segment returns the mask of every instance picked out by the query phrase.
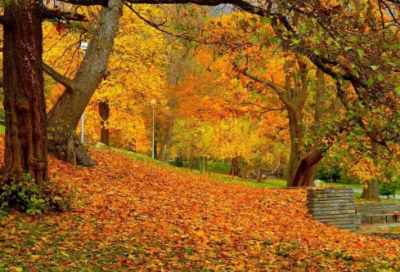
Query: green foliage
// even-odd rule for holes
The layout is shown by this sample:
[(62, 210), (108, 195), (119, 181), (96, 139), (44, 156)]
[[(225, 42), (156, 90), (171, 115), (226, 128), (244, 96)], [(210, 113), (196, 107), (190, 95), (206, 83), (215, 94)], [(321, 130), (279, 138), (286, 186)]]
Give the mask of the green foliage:
[(0, 109), (0, 124), (3, 125), (5, 124), (5, 113), (4, 109)]
[(42, 193), (40, 188), (31, 177), (29, 174), (23, 176), (21, 181), (12, 180), (3, 185), (0, 190), (0, 209), (3, 210), (10, 208), (16, 208), (26, 212), (27, 214), (34, 215), (38, 215), (50, 210), (57, 211), (63, 211), (70, 207), (74, 194), (70, 186), (63, 184), (57, 184), (49, 182), (46, 183)]
[(218, 173), (229, 174), (231, 170), (231, 162), (227, 162), (221, 161), (211, 160), (213, 161), (208, 162), (207, 166), (208, 166), (209, 171)]
[(316, 179), (327, 181), (337, 182), (341, 180), (341, 175), (340, 170), (336, 167), (329, 168), (325, 167), (320, 167), (316, 175)]
[(395, 195), (396, 189), (398, 189), (399, 185), (400, 184), (396, 181), (392, 181), (394, 182), (386, 183), (380, 183), (379, 185), (380, 195), (383, 195), (389, 197), (391, 195)]
[[(207, 160), (206, 165), (206, 171), (209, 171), (214, 173), (229, 174), (231, 169), (231, 162), (229, 161), (209, 160)], [(181, 156), (174, 159), (176, 160), (171, 161), (169, 165), (177, 166), (175, 167), (189, 168), (189, 162), (186, 160), (182, 160)], [(193, 164), (193, 168), (195, 169), (199, 169), (199, 161), (200, 160), (196, 159)]]

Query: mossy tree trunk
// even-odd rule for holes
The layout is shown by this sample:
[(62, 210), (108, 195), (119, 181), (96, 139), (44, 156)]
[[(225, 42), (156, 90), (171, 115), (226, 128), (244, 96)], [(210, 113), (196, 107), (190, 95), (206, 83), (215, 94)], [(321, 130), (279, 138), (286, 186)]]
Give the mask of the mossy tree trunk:
[(47, 119), (43, 84), (42, 55), (42, 22), (43, 10), (42, 1), (15, 1), (11, 0), (4, 7), (4, 16), (1, 17), (4, 30), (3, 68), (4, 78), (4, 102), (6, 131), (5, 136), (5, 151), (4, 155), (3, 182), (7, 182), (12, 179), (21, 180), (24, 174), (29, 174), (43, 190), (43, 183), (47, 178), (47, 146), (46, 133)]

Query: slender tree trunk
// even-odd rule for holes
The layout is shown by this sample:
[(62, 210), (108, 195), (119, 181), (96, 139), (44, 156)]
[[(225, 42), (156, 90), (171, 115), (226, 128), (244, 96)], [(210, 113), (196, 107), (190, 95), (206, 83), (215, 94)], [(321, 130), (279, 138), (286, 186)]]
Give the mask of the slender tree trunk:
[(101, 101), (98, 103), (99, 109), (99, 114), (101, 118), (101, 134), (100, 141), (104, 144), (108, 146), (109, 144), (109, 135), (108, 122), (110, 110), (108, 101)]
[(260, 184), (262, 180), (262, 171), (260, 167), (258, 173), (257, 178), (257, 180)]
[(169, 164), (171, 156), (172, 140), (172, 133), (174, 121), (173, 115), (169, 116), (169, 122), (167, 130), (166, 141), (166, 149), (164, 161)]
[(4, 6), (4, 16), (12, 20), (11, 25), (4, 26), (4, 50), (3, 55), (4, 93), (5, 123), (6, 127), (5, 141), (4, 166), (3, 171), (4, 175), (3, 182), (12, 179), (20, 180), (24, 174), (28, 174), (32, 177), (42, 190), (44, 182), (47, 178), (47, 149), (46, 130), (47, 122), (43, 82), (42, 57), (42, 1), (9, 1)]
[(234, 174), (236, 169), (235, 166), (234, 160), (232, 160), (231, 169), (231, 176), (233, 180), (235, 175), (236, 174)]
[[(157, 149), (158, 143), (157, 145), (157, 141), (155, 138), (154, 143), (154, 147), (153, 145), (154, 151), (154, 159), (159, 159), (159, 153), (160, 153)], [(162, 144), (161, 147), (162, 149)]]
[(194, 166), (194, 162), (192, 154), (189, 154), (189, 168), (192, 172)]
[(203, 165), (202, 158), (200, 155), (198, 158), (198, 161), (199, 171), (201, 175), (203, 172)]
[(240, 171), (239, 162), (238, 158), (237, 157), (231, 160), (231, 168), (230, 172), (232, 175), (233, 176), (238, 175)]
[(160, 144), (160, 150), (158, 160), (163, 161), (164, 161), (165, 151), (165, 143), (163, 140)]
[(243, 162), (240, 168), (242, 181), (246, 181), (248, 168), (248, 164), (245, 162)]
[[(73, 80), (70, 80), (69, 85), (53, 107), (49, 113), (49, 151), (59, 159), (72, 163), (76, 160), (77, 163), (85, 165), (94, 165), (96, 164), (90, 157), (83, 146), (79, 142), (76, 132), (76, 128), (83, 113), (91, 98), (107, 72), (107, 64), (112, 48), (114, 39), (117, 33), (120, 19), (122, 15), (122, 1), (118, 0), (110, 0), (107, 7), (102, 7), (99, 25), (89, 45), (84, 58)], [(46, 72), (51, 76), (57, 80), (61, 75), (57, 76), (55, 71), (45, 67)]]

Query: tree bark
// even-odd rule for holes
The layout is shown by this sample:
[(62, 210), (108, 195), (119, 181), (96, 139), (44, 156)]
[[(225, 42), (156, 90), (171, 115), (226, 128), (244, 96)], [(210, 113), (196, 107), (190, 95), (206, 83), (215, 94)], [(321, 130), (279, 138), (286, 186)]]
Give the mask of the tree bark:
[[(290, 132), (291, 149), (287, 185), (289, 187), (294, 187), (313, 186), (319, 163), (323, 158), (323, 150), (318, 149), (318, 143), (316, 143), (313, 149), (309, 150), (304, 149), (302, 140), (305, 134), (303, 123), (303, 110), (305, 101), (308, 95), (307, 85), (305, 77), (301, 79), (301, 88), (299, 88), (297, 96), (291, 97), (290, 77), (289, 72), (290, 65), (285, 65), (286, 75), (286, 84), (285, 89), (289, 99), (295, 101), (295, 105), (294, 110), (289, 109), (288, 111)], [(321, 70), (317, 69), (316, 73), (317, 83), (317, 87), (315, 101), (314, 125), (318, 125), (323, 115), (325, 96), (325, 82), (324, 75)], [(302, 77), (305, 76), (305, 67), (300, 64), (300, 72)]]
[(4, 16), (11, 19), (12, 25), (4, 25), (4, 50), (3, 55), (4, 92), (5, 126), (6, 124), (4, 161), (3, 175), (3, 182), (12, 179), (20, 180), (24, 174), (29, 174), (39, 186), (40, 190), (43, 190), (43, 183), (47, 178), (47, 146), (46, 133), (47, 121), (43, 82), (42, 57), (42, 1), (10, 1), (4, 7)]
[(172, 133), (174, 122), (174, 118), (171, 113), (168, 119), (168, 124), (166, 136), (166, 148), (164, 162), (168, 164), (170, 163), (171, 156), (172, 140)]
[(379, 200), (379, 185), (377, 180), (374, 180), (367, 183), (368, 187), (363, 187), (363, 190), (361, 196), (362, 199), (371, 200)]
[(244, 161), (241, 164), (240, 169), (240, 173), (242, 181), (246, 181), (247, 177), (248, 165), (248, 163)]
[(154, 159), (157, 159), (158, 161), (159, 157), (159, 153), (157, 149), (158, 143), (157, 145), (157, 141), (155, 138), (154, 143), (154, 147), (153, 145), (154, 151)]
[(231, 160), (231, 167), (230, 174), (233, 176), (238, 175), (240, 173), (239, 160), (237, 157)]
[(109, 146), (109, 135), (108, 122), (110, 110), (108, 101), (100, 101), (99, 103), (98, 101), (99, 110), (99, 114), (101, 118), (101, 134), (100, 141), (104, 144), (108, 146)]
[[(308, 160), (302, 160), (299, 164), (295, 166), (291, 176), (288, 180), (288, 187), (302, 187), (313, 186), (315, 178), (318, 168), (319, 162), (309, 165), (305, 162)], [(322, 155), (321, 158), (322, 160)]]
[[(107, 7), (102, 7), (100, 21), (97, 29), (89, 45), (84, 58), (74, 78), (70, 83), (65, 90), (49, 113), (49, 151), (59, 159), (72, 163), (76, 160), (77, 163), (85, 165), (94, 165), (96, 164), (89, 156), (82, 144), (79, 143), (76, 133), (76, 128), (83, 113), (91, 98), (107, 72), (107, 64), (112, 48), (114, 39), (117, 33), (120, 19), (122, 15), (122, 1), (118, 0), (110, 0)], [(45, 67), (46, 72), (56, 80), (58, 76), (55, 71)]]
[(200, 174), (204, 173), (203, 172), (203, 164), (202, 157), (200, 156), (197, 158), (198, 162), (198, 166)]
[[(372, 180), (367, 183), (367, 187), (363, 187), (363, 190), (361, 196), (362, 199), (373, 200), (379, 200), (379, 184), (378, 180), (374, 179), (375, 180)], [(373, 160), (374, 164), (378, 164), (378, 160), (377, 155), (376, 155), (378, 151), (378, 147), (376, 143), (372, 142), (372, 147), (371, 145), (373, 152)]]
[(163, 161), (164, 161), (165, 153), (165, 139), (163, 139), (160, 144), (160, 149), (159, 156), (157, 158), (158, 160)]

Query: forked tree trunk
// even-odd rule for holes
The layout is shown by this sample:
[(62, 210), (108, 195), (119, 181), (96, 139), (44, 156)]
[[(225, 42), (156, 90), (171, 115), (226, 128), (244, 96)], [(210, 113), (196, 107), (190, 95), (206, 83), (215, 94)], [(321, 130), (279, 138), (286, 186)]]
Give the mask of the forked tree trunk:
[(379, 185), (377, 180), (373, 180), (373, 181), (368, 182), (367, 187), (363, 187), (363, 189), (361, 197), (362, 199), (371, 200), (379, 200)]
[(101, 101), (98, 103), (99, 109), (99, 114), (101, 118), (101, 134), (100, 141), (104, 144), (108, 146), (109, 144), (109, 135), (108, 122), (110, 111), (109, 105), (108, 101)]
[(84, 58), (73, 80), (65, 79), (50, 68), (45, 69), (48, 74), (58, 81), (62, 83), (67, 87), (49, 113), (49, 151), (59, 159), (72, 163), (76, 163), (86, 165), (94, 165), (96, 164), (90, 157), (76, 135), (76, 128), (83, 113), (91, 98), (107, 72), (107, 64), (112, 48), (114, 39), (117, 33), (120, 19), (122, 15), (122, 1), (118, 0), (110, 0), (107, 7), (102, 7), (99, 25), (90, 43)]
[(312, 165), (308, 165), (303, 161), (304, 162), (297, 165), (296, 165), (290, 170), (292, 174), (288, 180), (288, 187), (298, 187), (313, 186), (315, 178), (318, 168), (318, 162)]
[(5, 134), (4, 172), (3, 182), (12, 179), (20, 180), (24, 174), (29, 174), (42, 189), (43, 183), (47, 178), (47, 151), (46, 128), (47, 122), (43, 82), (42, 57), (42, 1), (9, 1), (4, 7), (4, 16), (12, 20), (11, 25), (5, 25), (4, 32), (3, 70), (4, 76), (4, 101), (6, 133)]
[[(298, 98), (302, 98), (302, 103), (296, 103), (292, 110), (288, 110), (290, 133), (291, 149), (287, 185), (289, 187), (294, 187), (313, 186), (319, 163), (323, 158), (323, 153), (331, 147), (329, 146), (321, 150), (317, 142), (313, 148), (308, 150), (304, 148), (303, 138), (305, 134), (305, 131), (303, 125), (303, 110), (307, 95), (307, 83), (304, 77), (302, 81), (302, 87)], [(317, 80), (316, 83), (317, 87), (315, 99), (315, 119), (314, 124), (318, 125), (324, 113), (325, 89), (325, 81), (323, 72), (317, 68), (316, 75)], [(288, 76), (286, 76), (286, 93), (291, 94), (290, 82)], [(297, 98), (292, 100), (298, 102)]]

